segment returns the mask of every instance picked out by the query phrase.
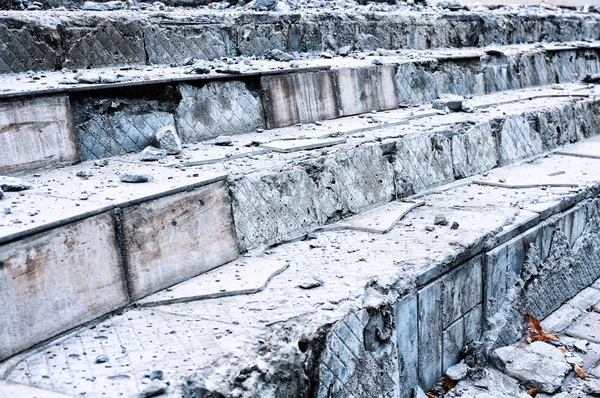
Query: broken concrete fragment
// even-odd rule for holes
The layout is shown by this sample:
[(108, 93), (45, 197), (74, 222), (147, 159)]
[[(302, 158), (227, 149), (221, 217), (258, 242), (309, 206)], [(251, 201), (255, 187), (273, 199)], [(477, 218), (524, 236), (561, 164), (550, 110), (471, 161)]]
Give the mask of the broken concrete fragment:
[(82, 5), (82, 9), (88, 11), (102, 11), (119, 10), (125, 8), (125, 3), (121, 1), (110, 1), (102, 3), (95, 2), (91, 1), (87, 1)]
[(220, 146), (231, 146), (232, 144), (232, 138), (229, 136), (219, 136), (215, 138), (215, 145)]
[(275, 10), (276, 7), (278, 2), (277, 0), (254, 0), (247, 5), (248, 8), (259, 11), (271, 11)]
[(207, 74), (211, 72), (211, 68), (209, 64), (203, 61), (199, 61), (192, 65), (192, 66), (189, 71), (190, 73), (203, 74)]
[(511, 346), (499, 348), (495, 350), (491, 359), (496, 366), (508, 375), (520, 381), (529, 388), (535, 388), (542, 392), (549, 393), (554, 393), (560, 388), (564, 379), (570, 368), (565, 359), (565, 355), (557, 348), (549, 344), (542, 342), (535, 342), (525, 348), (519, 348)]
[(0, 176), (0, 189), (6, 192), (15, 191), (20, 191), (25, 190), (31, 188), (31, 186), (23, 180), (15, 177)]
[(150, 372), (149, 376), (150, 380), (156, 380), (154, 379), (163, 380), (164, 376), (164, 372), (161, 370), (154, 370)]
[(443, 215), (436, 215), (434, 219), (434, 225), (447, 226), (449, 223), (445, 216)]
[(101, 80), (100, 75), (93, 73), (89, 73), (76, 77), (76, 79), (78, 83), (89, 84), (96, 84), (101, 82)]
[(271, 58), (277, 61), (285, 62), (294, 60), (294, 56), (288, 53), (278, 49), (272, 49), (270, 52), (270, 58)]
[(446, 396), (451, 397), (486, 398), (503, 398), (507, 397), (520, 398), (531, 398), (526, 392), (521, 390), (517, 381), (509, 377), (494, 369), (487, 369), (482, 379), (474, 381), (464, 380), (459, 382), (456, 387), (449, 392)]
[(462, 103), (461, 108), (464, 112), (471, 113), (475, 112), (475, 105), (472, 101), (468, 100), (467, 100)]
[(142, 390), (141, 396), (143, 398), (148, 398), (156, 396), (163, 394), (167, 391), (168, 385), (159, 379), (155, 379)]
[(180, 153), (182, 149), (182, 145), (180, 137), (179, 137), (175, 128), (173, 125), (168, 125), (159, 129), (156, 134), (156, 140), (158, 141), (160, 148), (166, 150), (168, 154), (174, 155)]
[(488, 55), (493, 56), (503, 56), (504, 54), (503, 52), (497, 49), (490, 48), (483, 51)]
[(99, 363), (105, 363), (109, 361), (108, 357), (105, 355), (100, 355), (95, 359), (95, 363), (101, 364)]
[(462, 105), (464, 98), (460, 96), (449, 94), (440, 94), (440, 98), (433, 101), (432, 107), (435, 109), (443, 110), (447, 108), (451, 111), (462, 111)]
[(314, 276), (304, 281), (299, 285), (297, 286), (303, 289), (311, 289), (322, 286), (324, 282), (318, 277)]
[(141, 174), (125, 173), (120, 176), (120, 181), (130, 183), (139, 183), (146, 182), (149, 180), (150, 176), (147, 174)]
[(347, 56), (351, 51), (351, 47), (349, 46), (344, 46), (338, 49), (338, 54), (341, 56)]
[(140, 160), (145, 161), (156, 161), (167, 157), (167, 150), (163, 149), (156, 148), (152, 146), (147, 146), (140, 154)]
[(588, 394), (594, 396), (600, 396), (600, 380), (596, 379), (588, 379), (584, 382), (583, 387), (583, 391)]
[(450, 367), (446, 370), (445, 375), (454, 381), (459, 381), (463, 379), (467, 376), (469, 369), (469, 368), (464, 362), (460, 362), (460, 363)]

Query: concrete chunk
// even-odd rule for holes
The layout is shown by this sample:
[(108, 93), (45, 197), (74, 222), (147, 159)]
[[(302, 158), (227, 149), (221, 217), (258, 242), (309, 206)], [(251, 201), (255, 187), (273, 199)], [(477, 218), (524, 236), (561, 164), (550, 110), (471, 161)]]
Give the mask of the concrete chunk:
[(570, 368), (565, 359), (565, 355), (557, 348), (549, 344), (542, 342), (535, 342), (525, 348), (520, 348), (509, 346), (496, 349), (492, 359), (494, 363), (508, 375), (520, 381), (529, 388), (537, 388), (540, 392), (551, 393), (556, 392), (561, 386), (565, 376), (569, 372)]
[(169, 125), (161, 128), (156, 132), (156, 140), (158, 141), (160, 148), (166, 150), (167, 154), (173, 155), (178, 154), (182, 149), (182, 144), (178, 134), (174, 126), (173, 125)]

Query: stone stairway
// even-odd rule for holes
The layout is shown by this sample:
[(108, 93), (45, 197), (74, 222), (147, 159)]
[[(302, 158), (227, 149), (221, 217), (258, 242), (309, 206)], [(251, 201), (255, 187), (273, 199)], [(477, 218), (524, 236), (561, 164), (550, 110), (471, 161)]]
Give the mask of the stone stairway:
[[(470, 340), (483, 339), (489, 349), (512, 343), (521, 335), (521, 318), (527, 311), (542, 319), (600, 276), (597, 248), (598, 149), (597, 128), (600, 112), (594, 84), (599, 67), (596, 16), (582, 13), (458, 13), (446, 16), (369, 14), (377, 45), (365, 45), (357, 33), (334, 44), (354, 43), (349, 56), (316, 56), (319, 41), (304, 40), (301, 49), (292, 43), (311, 29), (371, 27), (345, 14), (327, 23), (322, 15), (241, 14), (235, 17), (193, 12), (175, 22), (156, 13), (135, 19), (128, 13), (55, 13), (50, 23), (36, 14), (2, 12), (6, 44), (19, 33), (22, 46), (42, 28), (58, 45), (39, 59), (62, 59), (60, 72), (50, 66), (11, 66), (1, 78), (0, 172), (19, 179), (1, 179), (4, 189), (0, 217), (0, 301), (9, 303), (0, 319), (0, 379), (0, 392), (33, 386), (62, 394), (96, 396), (139, 395), (162, 389), (175, 396), (365, 396), (412, 397), (417, 384), (427, 391), (460, 356), (460, 349)], [(88, 58), (90, 70), (65, 70), (82, 66), (62, 52), (78, 37), (77, 45), (104, 37), (88, 33), (90, 20), (101, 20), (120, 47), (143, 34), (143, 46), (150, 47), (153, 31), (190, 37), (208, 26), (196, 40), (165, 38), (170, 44), (227, 49), (206, 37), (261, 26), (253, 34), (285, 38), (286, 46), (264, 44), (268, 50), (307, 51), (292, 62), (266, 60), (237, 42), (229, 60), (201, 61), (223, 57), (182, 51), (172, 59), (154, 60), (146, 47), (146, 58)], [(141, 161), (139, 151), (154, 143), (156, 130), (171, 124), (184, 143), (182, 152), (153, 162)], [(392, 35), (404, 38), (382, 50), (374, 51)], [(406, 30), (380, 29), (385, 22), (403, 26)], [(542, 307), (535, 298), (553, 291)], [(465, 37), (464, 26), (480, 35)], [(468, 97), (439, 99), (448, 93)], [(182, 66), (184, 55), (197, 59)]]

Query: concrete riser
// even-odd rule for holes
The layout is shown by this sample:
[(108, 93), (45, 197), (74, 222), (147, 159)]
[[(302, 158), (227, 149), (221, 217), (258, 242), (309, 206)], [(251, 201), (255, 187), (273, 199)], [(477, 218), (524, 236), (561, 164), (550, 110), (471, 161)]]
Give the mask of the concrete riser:
[(215, 80), (204, 83), (183, 83), (176, 85), (147, 85), (134, 89), (109, 89), (65, 95), (0, 101), (0, 121), (6, 128), (0, 138), (0, 173), (10, 173), (138, 152), (153, 144), (155, 131), (166, 125), (175, 125), (184, 144), (211, 139), (219, 135), (234, 135), (253, 131), (260, 128), (276, 128), (380, 110), (394, 109), (401, 103), (421, 104), (437, 98), (441, 93), (468, 94), (486, 94), (498, 91), (577, 81), (582, 75), (600, 72), (599, 49), (544, 52), (532, 51), (510, 56), (413, 62), (394, 65), (355, 67), (316, 72), (303, 72), (228, 80)]
[(238, 252), (232, 224), (231, 209), (226, 184), (218, 182), (200, 188), (109, 211), (36, 234), (0, 246), (0, 300), (6, 304), (0, 318), (0, 361), (37, 343), (113, 311), (147, 295), (193, 277), (237, 258)]
[[(140, 65), (181, 63), (187, 56), (197, 59), (215, 59), (223, 57), (263, 55), (267, 50), (278, 49), (290, 52), (318, 52), (329, 49), (334, 51), (346, 45), (358, 50), (395, 49), (422, 49), (446, 47), (469, 47), (541, 42), (562, 42), (600, 38), (600, 25), (596, 15), (541, 16), (533, 13), (524, 15), (477, 13), (428, 14), (401, 11), (397, 13), (368, 14), (366, 18), (357, 18), (350, 14), (341, 13), (332, 18), (329, 14), (259, 14), (242, 13), (231, 16), (215, 15), (199, 15), (195, 24), (193, 14), (181, 22), (175, 17), (164, 18), (159, 14), (140, 15), (136, 13), (116, 12), (98, 19), (91, 13), (56, 13), (52, 18), (26, 17), (16, 12), (8, 12), (0, 17), (0, 46), (7, 49), (0, 56), (0, 73), (35, 71), (48, 71), (64, 68), (80, 68), (136, 64)], [(15, 54), (36, 54), (16, 58)]]
[[(460, 361), (460, 350), (471, 340), (479, 340), (483, 337), (489, 349), (510, 344), (521, 337), (524, 314), (529, 313), (541, 320), (600, 277), (600, 199), (595, 198), (582, 201), (572, 209), (556, 215), (494, 249), (484, 251), (441, 277), (422, 286), (415, 292), (404, 296), (390, 308), (352, 313), (331, 327), (320, 360), (318, 397), (330, 397), (359, 396), (366, 386), (380, 392), (383, 396), (409, 398), (413, 397), (413, 388), (420, 385), (425, 391), (434, 386), (446, 369)], [(524, 263), (536, 263), (539, 274), (529, 278), (523, 289)], [(508, 302), (514, 295), (519, 299)], [(379, 327), (376, 333), (368, 330)]]

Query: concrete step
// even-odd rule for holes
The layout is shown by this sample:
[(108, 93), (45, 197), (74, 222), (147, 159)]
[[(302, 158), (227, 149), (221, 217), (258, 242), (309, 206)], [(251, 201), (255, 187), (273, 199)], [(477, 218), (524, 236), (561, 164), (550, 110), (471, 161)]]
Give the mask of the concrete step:
[(288, 63), (272, 61), (253, 61), (236, 75), (214, 71), (205, 75), (187, 74), (188, 67), (150, 67), (146, 68), (89, 70), (79, 77), (98, 84), (78, 84), (72, 72), (47, 72), (43, 76), (27, 74), (5, 76), (0, 83), (6, 88), (0, 95), (0, 119), (5, 131), (0, 137), (0, 174), (53, 167), (140, 151), (154, 143), (157, 130), (167, 125), (173, 125), (184, 144), (213, 139), (220, 135), (237, 135), (266, 128), (270, 129), (339, 118), (345, 116), (431, 102), (443, 94), (472, 95), (478, 96), (500, 91), (574, 82), (600, 71), (598, 42), (574, 42), (557, 45), (521, 45), (479, 49), (409, 51), (359, 58), (305, 59), (293, 67)]
[(460, 11), (455, 12), (434, 10), (417, 11), (401, 9), (390, 12), (374, 12), (348, 11), (277, 13), (238, 11), (227, 12), (195, 9), (173, 12), (129, 11), (99, 12), (65, 11), (24, 12), (0, 11), (0, 39), (5, 49), (1, 54), (0, 73), (16, 73), (30, 71), (50, 71), (64, 69), (80, 69), (133, 64), (139, 65), (180, 64), (188, 57), (210, 60), (241, 56), (247, 57), (262, 56), (268, 51), (276, 49), (288, 52), (319, 53), (325, 50), (336, 52), (347, 45), (352, 50), (365, 51), (407, 49), (482, 47), (492, 44), (499, 45), (543, 42), (564, 42), (580, 40), (596, 40), (599, 36), (598, 15), (568, 11), (553, 11), (537, 8)]
[[(549, 87), (481, 96), (473, 100), (474, 113), (444, 113), (425, 106), (326, 121), (318, 125), (285, 128), (235, 137), (232, 147), (215, 147), (210, 141), (185, 148), (180, 160), (172, 156), (168, 164), (142, 162), (136, 154), (103, 161), (87, 161), (79, 165), (20, 175), (31, 188), (20, 192), (5, 192), (0, 220), (1, 299), (14, 305), (0, 319), (8, 333), (1, 335), (0, 356), (3, 360), (41, 341), (123, 307), (136, 300), (231, 261), (243, 253), (302, 236), (315, 229), (397, 199), (406, 197), (534, 156), (595, 135), (599, 103), (590, 96), (592, 88), (574, 84), (559, 90)], [(324, 142), (328, 147), (284, 153), (249, 146), (259, 141), (263, 143)], [(125, 174), (149, 174), (149, 182), (135, 184), (118, 181)], [(329, 138), (307, 140), (305, 136), (328, 137), (333, 134), (340, 143), (330, 146)], [(256, 283), (239, 289), (257, 289)], [(553, 186), (555, 180), (540, 183)]]
[[(412, 397), (413, 387), (430, 388), (450, 365), (457, 363), (463, 344), (483, 337), (490, 348), (504, 344), (520, 332), (522, 315), (529, 313), (541, 319), (600, 277), (598, 222), (600, 180), (598, 158), (581, 155), (591, 148), (600, 149), (598, 137), (561, 149), (578, 156), (551, 153), (525, 162), (498, 168), (419, 196), (426, 204), (411, 210), (386, 234), (344, 229), (317, 232), (305, 238), (246, 255), (218, 269), (145, 299), (142, 303), (153, 307), (130, 307), (3, 363), (3, 379), (63, 393), (95, 396), (138, 395), (148, 387), (150, 370), (161, 370), (173, 396), (188, 394), (256, 396), (358, 396), (368, 388), (374, 395)], [(219, 278), (241, 279), (228, 285)], [(435, 223), (440, 214), (447, 222)], [(204, 286), (215, 293), (205, 295)]]

